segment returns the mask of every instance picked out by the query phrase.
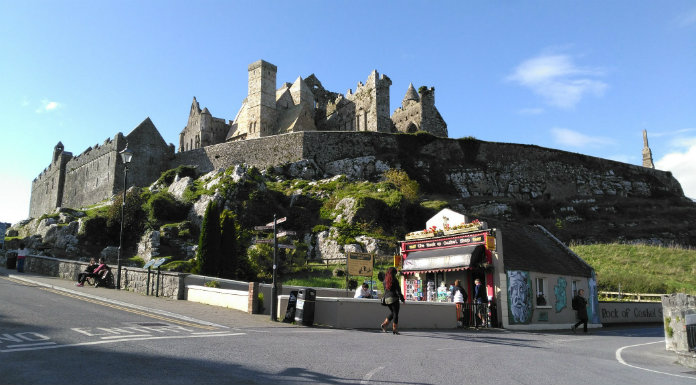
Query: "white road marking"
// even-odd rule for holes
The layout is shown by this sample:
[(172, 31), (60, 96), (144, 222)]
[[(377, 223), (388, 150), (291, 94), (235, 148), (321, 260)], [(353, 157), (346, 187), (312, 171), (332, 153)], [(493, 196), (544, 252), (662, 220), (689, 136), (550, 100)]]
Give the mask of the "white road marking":
[(365, 375), (361, 381), (360, 384), (364, 385), (369, 383), (372, 377), (379, 371), (383, 370), (384, 368), (384, 366), (380, 366), (372, 370)]
[(171, 336), (142, 337), (134, 338), (129, 338), (125, 336), (120, 339), (115, 339), (95, 341), (71, 344), (60, 345), (56, 344), (48, 346), (37, 346), (21, 345), (20, 347), (9, 349), (4, 349), (0, 350), (0, 353), (4, 353), (22, 351), (29, 351), (51, 349), (73, 347), (96, 345), (111, 343), (134, 341), (169, 339), (198, 338), (245, 335), (247, 333), (230, 333), (226, 334), (213, 334), (203, 335)]
[(633, 368), (655, 373), (667, 375), (677, 377), (696, 380), (696, 377), (680, 375), (676, 374), (668, 373), (654, 370), (640, 367), (626, 363), (622, 358), (621, 354), (624, 349), (641, 346), (659, 343), (664, 343), (664, 339), (659, 341), (626, 346), (620, 348), (616, 350), (615, 356), (618, 362), (626, 366)]
[(124, 335), (110, 336), (106, 336), (100, 338), (103, 340), (113, 339), (128, 338), (132, 338), (149, 337), (153, 336), (150, 334), (143, 334), (139, 335)]

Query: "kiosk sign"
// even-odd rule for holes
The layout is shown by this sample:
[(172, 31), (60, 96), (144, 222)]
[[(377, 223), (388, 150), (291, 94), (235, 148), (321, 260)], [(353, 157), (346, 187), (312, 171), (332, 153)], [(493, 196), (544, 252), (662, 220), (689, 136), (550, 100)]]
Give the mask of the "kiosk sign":
[(410, 243), (406, 243), (405, 248), (407, 252), (437, 248), (445, 248), (450, 247), (483, 244), (484, 242), (485, 233), (478, 233), (476, 234), (470, 234), (462, 236), (458, 236), (450, 238), (434, 240), (423, 240)]
[(349, 276), (365, 276), (372, 277), (373, 273), (373, 254), (369, 253), (347, 252), (346, 257), (347, 271)]

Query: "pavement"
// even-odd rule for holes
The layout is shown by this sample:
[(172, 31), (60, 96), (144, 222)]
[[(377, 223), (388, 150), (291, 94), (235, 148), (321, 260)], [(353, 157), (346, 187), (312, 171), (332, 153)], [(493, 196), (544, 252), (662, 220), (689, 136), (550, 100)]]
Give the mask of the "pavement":
[(77, 287), (75, 281), (31, 273), (22, 273), (0, 266), (0, 275), (32, 285), (39, 286), (107, 303), (141, 310), (160, 315), (217, 327), (252, 328), (272, 328), (295, 327), (294, 325), (271, 321), (269, 315), (252, 315), (240, 311), (182, 300), (178, 300), (162, 297), (148, 296), (129, 291), (89, 286)]

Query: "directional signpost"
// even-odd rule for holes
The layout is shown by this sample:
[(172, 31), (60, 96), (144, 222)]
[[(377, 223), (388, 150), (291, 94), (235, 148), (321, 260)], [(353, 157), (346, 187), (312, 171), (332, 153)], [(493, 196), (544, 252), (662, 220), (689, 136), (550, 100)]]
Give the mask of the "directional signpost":
[(273, 282), (272, 286), (271, 305), (271, 321), (277, 321), (278, 292), (277, 287), (277, 273), (276, 275), (277, 267), (277, 252), (278, 248), (295, 249), (296, 247), (291, 244), (278, 244), (278, 238), (291, 235), (296, 235), (295, 231), (282, 230), (278, 231), (277, 225), (286, 221), (287, 217), (277, 219), (274, 214), (274, 221), (260, 227), (255, 225), (254, 230), (260, 231), (269, 230), (273, 230), (273, 239), (257, 239), (253, 242), (256, 244), (274, 244), (273, 259), (273, 265), (272, 278)]

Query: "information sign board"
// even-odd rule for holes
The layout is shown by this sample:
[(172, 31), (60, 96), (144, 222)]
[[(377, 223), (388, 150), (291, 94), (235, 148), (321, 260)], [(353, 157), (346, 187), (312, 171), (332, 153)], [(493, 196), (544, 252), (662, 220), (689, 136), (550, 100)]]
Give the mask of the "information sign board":
[(347, 270), (349, 276), (365, 276), (372, 277), (373, 273), (373, 261), (374, 255), (370, 253), (347, 252), (346, 256)]

